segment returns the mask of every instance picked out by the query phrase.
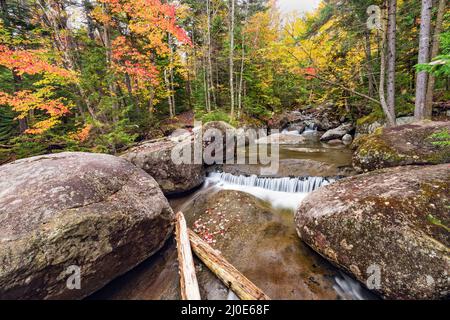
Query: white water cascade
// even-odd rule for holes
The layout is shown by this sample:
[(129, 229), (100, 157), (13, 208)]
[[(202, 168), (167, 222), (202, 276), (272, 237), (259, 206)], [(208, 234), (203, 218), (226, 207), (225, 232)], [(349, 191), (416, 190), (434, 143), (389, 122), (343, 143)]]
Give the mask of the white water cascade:
[(322, 187), (334, 182), (334, 180), (320, 177), (292, 178), (271, 178), (259, 177), (255, 175), (249, 176), (236, 176), (229, 173), (219, 173), (215, 172), (210, 174), (207, 180), (207, 185), (214, 185), (222, 189), (242, 191), (251, 194), (256, 197), (269, 202), (276, 208), (296, 210), (303, 199), (310, 193)]
[(236, 176), (229, 173), (211, 173), (209, 177), (213, 179), (222, 181), (228, 183), (242, 186), (253, 187), (257, 187), (273, 191), (292, 193), (309, 193), (314, 191), (323, 186), (328, 185), (334, 181), (334, 180), (321, 177), (291, 178), (288, 177), (284, 178), (273, 178), (259, 177), (255, 175), (249, 176)]

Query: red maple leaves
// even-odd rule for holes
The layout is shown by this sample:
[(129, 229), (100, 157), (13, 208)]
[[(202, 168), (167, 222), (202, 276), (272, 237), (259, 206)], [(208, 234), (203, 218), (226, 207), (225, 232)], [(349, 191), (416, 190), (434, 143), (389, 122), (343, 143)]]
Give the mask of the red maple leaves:
[[(63, 102), (63, 98), (53, 99), (49, 96), (53, 95), (48, 87), (37, 91), (25, 90), (17, 91), (12, 94), (0, 91), (0, 105), (9, 105), (12, 109), (18, 113), (17, 119), (22, 119), (26, 118), (31, 110), (38, 110), (43, 111), (50, 117), (44, 120), (37, 121), (30, 126), (26, 133), (31, 134), (40, 134), (48, 130), (58, 123), (61, 117), (69, 113), (69, 109)], [(51, 64), (42, 58), (43, 51), (35, 50), (14, 50), (0, 44), (0, 65), (9, 69), (15, 74), (19, 76), (26, 74), (31, 75), (44, 74), (49, 78), (58, 78), (64, 82), (76, 81), (76, 75), (70, 71)]]

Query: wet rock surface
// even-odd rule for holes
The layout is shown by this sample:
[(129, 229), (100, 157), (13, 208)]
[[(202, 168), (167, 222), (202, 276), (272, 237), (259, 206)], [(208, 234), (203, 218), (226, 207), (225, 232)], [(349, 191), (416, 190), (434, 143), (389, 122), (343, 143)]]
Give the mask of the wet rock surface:
[[(23, 159), (0, 167), (0, 299), (75, 299), (82, 298), (101, 288), (113, 279), (133, 268), (159, 250), (172, 232), (173, 212), (155, 180), (143, 171), (124, 160), (113, 156), (83, 153), (63, 153)], [(71, 265), (80, 267), (82, 281), (81, 290), (69, 290), (66, 285), (67, 270)]]
[(360, 280), (364, 284), (378, 267), (380, 272), (380, 287), (376, 288), (377, 292), (389, 299), (437, 299), (448, 298), (450, 287), (448, 275), (450, 259), (449, 217), (448, 210), (450, 203), (450, 169), (448, 165), (417, 167), (412, 166), (381, 170), (345, 179), (323, 188), (309, 195), (302, 203), (296, 214), (295, 219), (298, 233), (302, 239), (316, 251)]
[(406, 165), (423, 164), (437, 164), (450, 162), (450, 147), (445, 145), (437, 145), (432, 137), (433, 134), (445, 131), (450, 132), (450, 122), (433, 122), (429, 121), (416, 123), (390, 128), (379, 129), (374, 134), (358, 138), (354, 143), (355, 153), (353, 159), (354, 167), (360, 171), (369, 171), (378, 169)]
[[(288, 211), (275, 213), (267, 204), (243, 192), (223, 190), (215, 193), (205, 192), (192, 199), (189, 207), (179, 207), (173, 202), (174, 209), (183, 209), (189, 226), (216, 249), (240, 271), (273, 299), (335, 299), (342, 298), (336, 289), (336, 270), (326, 263), (297, 237), (292, 222), (292, 212)], [(163, 251), (133, 271), (96, 294), (91, 298), (126, 299), (179, 299), (176, 247), (172, 244), (168, 244)], [(197, 275), (203, 299), (227, 299), (229, 291), (203, 264), (196, 260)]]
[(354, 130), (354, 128), (353, 124), (343, 124), (337, 128), (329, 130), (324, 134), (322, 136), (320, 139), (323, 142), (328, 142), (334, 140), (339, 140), (339, 141), (345, 136)]

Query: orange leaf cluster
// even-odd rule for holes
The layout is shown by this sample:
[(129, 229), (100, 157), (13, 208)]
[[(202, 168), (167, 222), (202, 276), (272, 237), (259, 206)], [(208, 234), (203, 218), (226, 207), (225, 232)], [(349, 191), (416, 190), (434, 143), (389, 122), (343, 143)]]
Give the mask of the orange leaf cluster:
[[(99, 2), (106, 5), (104, 9), (95, 10), (94, 17), (100, 22), (113, 26), (126, 15), (126, 25), (132, 37), (125, 35), (120, 36), (113, 40), (111, 46), (113, 67), (116, 72), (125, 73), (132, 77), (134, 85), (139, 89), (143, 89), (147, 84), (158, 85), (158, 80), (159, 72), (154, 63), (154, 55), (169, 54), (170, 50), (167, 41), (167, 34), (171, 34), (179, 43), (186, 44), (192, 44), (185, 30), (177, 24), (177, 8), (174, 4), (164, 3), (160, 0), (99, 0)], [(107, 19), (106, 11), (111, 16)]]
[(15, 71), (19, 75), (27, 74), (32, 75), (43, 73), (45, 73), (58, 76), (67, 80), (75, 81), (76, 75), (72, 72), (62, 68), (53, 65), (42, 59), (39, 55), (43, 53), (41, 50), (13, 50), (4, 45), (0, 45), (0, 65)]
[(40, 134), (51, 128), (58, 123), (61, 117), (70, 112), (68, 107), (65, 106), (60, 99), (45, 99), (32, 92), (27, 90), (19, 91), (12, 95), (0, 91), (0, 105), (7, 105), (11, 106), (13, 110), (19, 113), (16, 119), (24, 119), (30, 110), (41, 110), (47, 113), (51, 117), (47, 119), (36, 123), (29, 129), (25, 132), (31, 134)]
[(71, 135), (71, 138), (80, 142), (83, 142), (87, 140), (92, 129), (92, 125), (89, 124), (87, 125), (79, 131), (78, 132)]
[(116, 71), (125, 73), (143, 82), (149, 81), (155, 83), (158, 73), (157, 69), (147, 56), (141, 53), (130, 45), (127, 41), (125, 37), (121, 36), (115, 39), (112, 44), (114, 48), (112, 54), (113, 61)]
[(176, 19), (176, 6), (168, 3), (164, 3), (160, 0), (98, 0), (102, 3), (108, 4), (109, 8), (113, 14), (122, 14), (126, 13), (131, 19), (130, 24), (130, 28), (134, 28), (136, 33), (145, 33), (157, 31), (157, 30), (171, 33), (175, 37), (182, 43), (191, 44), (191, 42), (185, 30), (178, 25)]
[(303, 71), (304, 74), (306, 79), (309, 80), (313, 79), (317, 74), (317, 70), (313, 67), (306, 67), (308, 68), (304, 68)]

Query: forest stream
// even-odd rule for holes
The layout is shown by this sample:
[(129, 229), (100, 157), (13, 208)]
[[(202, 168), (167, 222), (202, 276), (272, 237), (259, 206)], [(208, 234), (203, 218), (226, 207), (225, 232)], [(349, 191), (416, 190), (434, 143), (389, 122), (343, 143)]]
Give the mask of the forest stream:
[[(273, 299), (377, 299), (374, 295), (349, 276), (340, 271), (302, 242), (297, 235), (293, 222), (295, 209), (307, 194), (325, 185), (332, 183), (340, 177), (285, 177), (271, 178), (220, 172), (216, 168), (209, 175), (202, 187), (194, 192), (183, 196), (170, 199), (170, 203), (174, 211), (183, 211), (188, 221), (188, 225), (208, 240), (212, 246), (221, 251), (226, 258)], [(158, 253), (90, 297), (90, 299), (179, 299), (179, 283), (177, 257), (175, 242), (172, 238)], [(280, 161), (313, 160), (340, 168), (351, 167), (351, 149), (343, 146), (335, 147), (320, 143), (317, 134), (308, 131), (302, 135), (308, 136), (308, 143), (299, 145), (280, 146)], [(197, 274), (202, 295), (206, 299), (236, 299), (234, 295), (196, 259)], [(251, 174), (256, 168), (232, 166), (227, 170), (235, 173), (241, 170)]]

